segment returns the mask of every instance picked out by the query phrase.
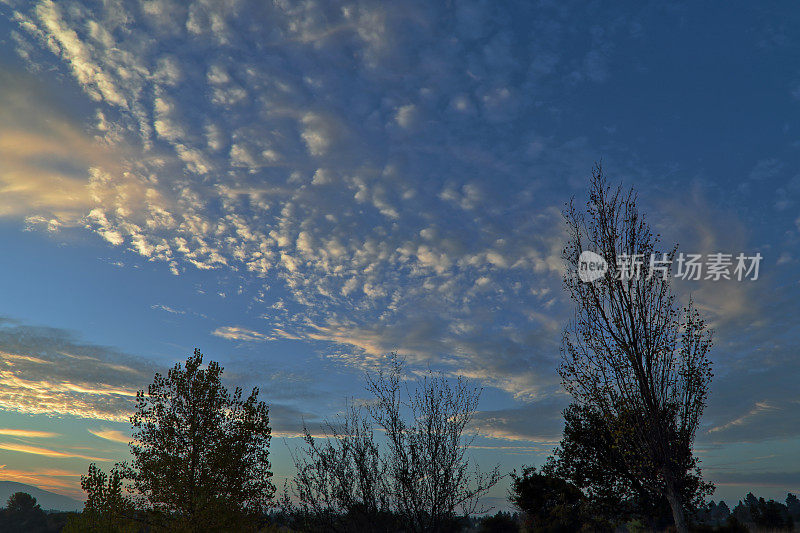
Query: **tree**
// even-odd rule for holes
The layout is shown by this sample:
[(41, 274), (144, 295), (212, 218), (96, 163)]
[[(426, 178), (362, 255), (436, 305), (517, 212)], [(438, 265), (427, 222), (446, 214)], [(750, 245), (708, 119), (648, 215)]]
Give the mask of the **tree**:
[(271, 434), (267, 405), (258, 399), (259, 388), (254, 388), (246, 399), (242, 399), (242, 389), (237, 387), (232, 395), (221, 382), (223, 368), (212, 360), (206, 368), (202, 368), (203, 355), (196, 349), (183, 366), (178, 362), (165, 377), (157, 373), (147, 391), (140, 390), (137, 395), (136, 412), (131, 418), (134, 435), (130, 446), (133, 457), (131, 472), (134, 490), (156, 525), (175, 531), (199, 531), (242, 530), (269, 507), (275, 489), (271, 482), (272, 471), (268, 458)]
[(510, 493), (510, 501), (525, 514), (524, 531), (534, 533), (565, 533), (578, 531), (588, 525), (591, 518), (588, 513), (587, 499), (578, 487), (555, 475), (537, 471), (532, 467), (525, 467), (520, 476), (515, 472), (511, 474), (512, 482)]
[(46, 514), (41, 508), (34, 497), (27, 493), (23, 492), (16, 492), (8, 498), (6, 507), (3, 518), (3, 530), (12, 533), (32, 533), (45, 531), (47, 524), (47, 519)]
[(519, 525), (519, 521), (517, 513), (512, 514), (503, 511), (499, 511), (495, 514), (481, 518), (477, 529), (477, 533), (518, 533), (520, 530)]
[(586, 494), (586, 505), (593, 517), (611, 524), (619, 524), (635, 519), (644, 521), (654, 530), (663, 526), (665, 510), (669, 520), (669, 506), (663, 494), (650, 491), (627, 466), (625, 455), (615, 446), (617, 435), (623, 430), (611, 421), (607, 421), (598, 410), (588, 405), (571, 404), (564, 411), (565, 425), (562, 439), (554, 454), (543, 467), (543, 472), (562, 478), (579, 488)]
[[(365, 409), (351, 407), (338, 424), (329, 424), (329, 438), (317, 440), (305, 429), (306, 448), (295, 456), (298, 474), (294, 481), (294, 490), (304, 515), (328, 518), (323, 528), (344, 531), (362, 531), (368, 523), (367, 531), (396, 531), (399, 523), (403, 530), (413, 532), (442, 532), (457, 529), (459, 517), (476, 512), (479, 497), (485, 494), (500, 478), (496, 468), (489, 473), (471, 472), (467, 452), (472, 441), (464, 435), (477, 407), (480, 391), (459, 377), (453, 385), (446, 378), (429, 374), (420, 381), (413, 392), (407, 387), (401, 387), (402, 364), (394, 357), (390, 370), (375, 377), (367, 375), (367, 390), (374, 396)], [(373, 434), (377, 427), (385, 438), (383, 449)]]
[(781, 530), (792, 531), (794, 528), (794, 522), (786, 505), (771, 499), (767, 502), (762, 496), (754, 503), (749, 504), (751, 516), (754, 524), (759, 528), (764, 530), (777, 531)]
[(81, 475), (81, 486), (87, 496), (83, 512), (79, 515), (71, 517), (64, 530), (65, 533), (75, 532), (120, 533), (134, 532), (139, 530), (142, 518), (138, 516), (133, 502), (126, 490), (126, 478), (130, 477), (129, 468), (124, 464), (118, 464), (111, 470), (110, 474), (106, 474), (92, 462), (89, 467), (87, 475)]
[[(692, 450), (695, 433), (705, 406), (712, 373), (707, 354), (711, 345), (711, 334), (691, 302), (681, 312), (670, 285), (669, 275), (660, 269), (662, 260), (671, 265), (677, 248), (665, 253), (658, 249), (660, 237), (654, 236), (638, 211), (633, 190), (624, 195), (621, 187), (609, 188), (598, 164), (592, 175), (586, 213), (579, 211), (571, 201), (564, 213), (570, 237), (563, 253), (567, 268), (563, 284), (576, 306), (575, 317), (565, 329), (562, 345), (562, 363), (559, 369), (563, 385), (579, 405), (593, 408), (612, 431), (612, 447), (634, 477), (650, 492), (664, 494), (669, 502), (676, 529), (681, 533), (688, 531), (686, 511), (691, 505), (686, 487), (690, 474), (700, 477), (699, 463)], [(598, 254), (612, 267), (598, 279), (588, 283), (580, 279), (581, 254), (587, 250)], [(704, 494), (711, 491), (711, 485), (701, 483), (697, 490)], [(617, 265), (627, 267), (615, 272)]]
[(787, 493), (787, 496), (785, 502), (786, 507), (789, 514), (792, 518), (794, 522), (800, 521), (800, 500), (795, 494), (791, 493)]
[(396, 531), (398, 520), (392, 509), (389, 493), (388, 468), (382, 457), (374, 435), (373, 426), (360, 408), (349, 404), (345, 414), (338, 419), (338, 423), (327, 423), (328, 438), (318, 439), (313, 437), (307, 427), (304, 427), (304, 441), (306, 446), (302, 453), (293, 455), (297, 471), (294, 481), (294, 490), (301, 508), (295, 511), (304, 529), (336, 532), (361, 531), (374, 533)]

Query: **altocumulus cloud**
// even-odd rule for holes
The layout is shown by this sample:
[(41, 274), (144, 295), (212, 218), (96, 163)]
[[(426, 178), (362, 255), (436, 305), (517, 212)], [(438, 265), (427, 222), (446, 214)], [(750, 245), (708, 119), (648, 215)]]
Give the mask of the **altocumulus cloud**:
[[(258, 299), (269, 304), (264, 333), (232, 327), (218, 329), (214, 334), (240, 342), (282, 337), (323, 342), (343, 362), (364, 368), (389, 349), (403, 349), (410, 363), (439, 362), (528, 401), (551, 393), (559, 387), (552, 375), (554, 290), (559, 285), (561, 233), (559, 208), (575, 181), (554, 178), (584, 175), (590, 161), (581, 141), (558, 144), (530, 132), (541, 111), (529, 94), (545, 94), (568, 79), (572, 85), (605, 81), (606, 46), (588, 42), (585, 63), (557, 62), (560, 46), (570, 38), (556, 22), (570, 13), (521, 3), (497, 7), (469, 1), (455, 7), (411, 1), (400, 10), (387, 3), (367, 2), (290, 4), (237, 1), (215, 4), (158, 0), (139, 5), (8, 0), (19, 30), (13, 35), (17, 53), (36, 68), (55, 67), (74, 79), (97, 109), (89, 125), (96, 139), (115, 154), (114, 163), (92, 162), (85, 185), (88, 201), (75, 206), (82, 224), (116, 246), (123, 246), (146, 258), (167, 263), (176, 275), (188, 268), (230, 270), (264, 283)], [(534, 25), (523, 32), (501, 21), (525, 16)], [(42, 221), (59, 221), (58, 214), (41, 215)]]
[[(524, 427), (525, 409), (486, 415), (487, 431), (511, 439), (551, 440), (558, 386), (554, 373), (559, 324), (567, 316), (558, 297), (563, 239), (558, 206), (580, 187), (595, 154), (584, 139), (540, 135), (558, 110), (547, 100), (582, 86), (614, 79), (613, 54), (622, 33), (635, 40), (637, 23), (612, 8), (574, 15), (592, 7), (527, 3), (350, 2), (294, 4), (233, 0), (222, 3), (155, 0), (144, 3), (4, 0), (4, 8), (18, 25), (9, 42), (32, 70), (71, 78), (94, 108), (90, 118), (80, 124), (65, 117), (29, 84), (5, 74), (0, 123), (0, 181), (9, 192), (0, 200), (0, 213), (50, 229), (77, 225), (180, 274), (188, 268), (233, 272), (262, 289), (256, 295), (265, 327), (223, 326), (212, 332), (235, 342), (299, 339), (324, 345), (334, 360), (365, 369), (381, 364), (383, 354), (397, 348), (410, 364), (442, 364), (526, 402), (544, 403), (547, 422), (534, 431)], [(798, 435), (791, 340), (781, 333), (793, 329), (772, 310), (771, 321), (759, 320), (751, 288), (731, 285), (704, 285), (696, 294), (723, 340), (714, 352), (719, 362), (704, 439), (723, 441)], [(60, 356), (53, 352), (5, 350), (0, 403), (19, 410), (63, 411), (114, 419), (130, 390), (121, 375), (98, 375), (96, 381), (53, 364)], [(694, 251), (716, 251), (745, 244), (724, 238), (730, 232), (729, 217), (721, 231), (696, 216), (678, 216), (700, 239)], [(765, 180), (781, 169), (769, 159), (753, 170), (752, 180)], [(677, 214), (705, 213), (707, 209), (668, 209), (673, 222)], [(769, 347), (771, 355), (748, 353), (748, 345)], [(56, 367), (55, 380), (45, 382), (46, 367)], [(33, 392), (44, 394), (41, 403), (30, 401)]]

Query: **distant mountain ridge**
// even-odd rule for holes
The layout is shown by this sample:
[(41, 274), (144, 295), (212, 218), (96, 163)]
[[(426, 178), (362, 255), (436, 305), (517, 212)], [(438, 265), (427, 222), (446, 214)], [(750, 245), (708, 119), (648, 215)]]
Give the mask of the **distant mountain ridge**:
[(10, 481), (0, 481), (0, 507), (5, 507), (7, 501), (10, 496), (17, 492), (25, 492), (36, 498), (37, 502), (43, 510), (74, 511), (80, 511), (83, 507), (83, 503), (70, 497), (55, 493), (31, 485)]

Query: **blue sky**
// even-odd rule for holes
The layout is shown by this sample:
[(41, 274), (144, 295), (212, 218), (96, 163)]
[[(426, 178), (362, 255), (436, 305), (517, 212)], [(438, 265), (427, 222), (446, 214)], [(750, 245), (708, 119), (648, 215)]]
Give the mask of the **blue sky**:
[(379, 368), (390, 350), (404, 355), (411, 371), (428, 368), (468, 376), (484, 387), (475, 457), (486, 468), (498, 462), (505, 470), (542, 462), (559, 438), (565, 397), (556, 374), (561, 330), (571, 311), (561, 287), (562, 207), (573, 195), (582, 200), (593, 163), (601, 159), (610, 177), (637, 188), (641, 206), (656, 230), (687, 253), (762, 253), (761, 275), (755, 282), (679, 282), (681, 297), (692, 296), (715, 328), (715, 379), (697, 445), (707, 478), (718, 485), (715, 499), (738, 500), (750, 489), (769, 498), (800, 491), (800, 401), (797, 347), (800, 173), (798, 169), (800, 90), (800, 10), (788, 3), (767, 8), (746, 3), (450, 2), (49, 1), (0, 0), (0, 218), (0, 476), (79, 496), (79, 477), (93, 458), (107, 466), (125, 457), (131, 394), (196, 347), (225, 365), (230, 383), (259, 387), (272, 408), (274, 469), (279, 482), (291, 472), (288, 454), (303, 418), (313, 424), (342, 410), (346, 397), (363, 395), (362, 372)]

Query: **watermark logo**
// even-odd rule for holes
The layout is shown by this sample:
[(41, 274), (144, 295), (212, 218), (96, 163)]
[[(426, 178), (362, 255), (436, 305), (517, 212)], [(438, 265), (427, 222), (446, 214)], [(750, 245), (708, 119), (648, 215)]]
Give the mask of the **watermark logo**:
[[(667, 254), (652, 254), (649, 258), (641, 254), (619, 254), (616, 258), (616, 263), (611, 270), (604, 257), (591, 251), (584, 251), (579, 255), (578, 268), (578, 275), (581, 281), (589, 283), (601, 278), (610, 269), (615, 280), (629, 280), (644, 277), (649, 280), (655, 275), (693, 281), (706, 280), (712, 281), (729, 280), (741, 281), (745, 280), (756, 281), (759, 277), (759, 269), (762, 258), (761, 254), (747, 255), (743, 253), (679, 254), (674, 258)], [(671, 272), (673, 266), (677, 267), (674, 276)]]
[(583, 251), (580, 255), (578, 265), (578, 275), (582, 282), (592, 282), (602, 277), (608, 271), (608, 264), (604, 257), (591, 251)]

